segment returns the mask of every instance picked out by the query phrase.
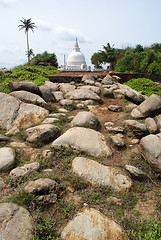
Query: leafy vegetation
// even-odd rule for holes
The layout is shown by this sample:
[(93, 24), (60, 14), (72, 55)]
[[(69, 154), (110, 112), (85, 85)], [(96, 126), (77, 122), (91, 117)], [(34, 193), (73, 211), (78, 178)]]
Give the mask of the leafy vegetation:
[(45, 63), (49, 63), (53, 65), (51, 66), (58, 67), (58, 65), (57, 58), (55, 53), (49, 53), (46, 51), (41, 54), (37, 54), (30, 62), (30, 65), (37, 65), (41, 62)]
[(141, 91), (143, 95), (150, 96), (152, 94), (159, 94), (157, 95), (161, 96), (161, 88), (156, 85), (152, 80), (145, 78), (138, 78), (136, 79), (132, 79), (125, 83), (123, 84), (127, 85), (132, 88), (136, 90), (137, 91)]
[(140, 221), (135, 224), (129, 224), (129, 230), (127, 230), (127, 233), (130, 240), (142, 240), (140, 239), (149, 240), (161, 240), (161, 221), (159, 220), (149, 220), (145, 221)]
[(10, 91), (8, 85), (10, 81), (18, 81), (27, 80), (32, 81), (37, 85), (39, 86), (44, 85), (45, 81), (49, 80), (44, 76), (50, 75), (56, 73), (57, 73), (61, 72), (54, 67), (52, 66), (19, 66), (14, 69), (13, 69), (11, 73), (1, 73), (0, 78), (1, 83), (0, 86), (0, 92), (9, 93)]
[(55, 228), (56, 222), (53, 220), (49, 218), (45, 219), (42, 215), (39, 215), (36, 219), (35, 217), (36, 229), (34, 235), (34, 236), (33, 240), (60, 240), (60, 238), (58, 238), (58, 234), (56, 233)]
[(96, 52), (92, 55), (91, 60), (92, 64), (94, 64), (96, 68), (102, 68), (102, 64), (109, 63), (110, 63), (111, 69), (119, 72), (136, 73), (160, 74), (161, 74), (161, 44), (157, 43), (152, 44), (150, 47), (144, 47), (139, 44), (135, 46), (137, 47), (132, 48), (128, 47), (124, 49), (121, 49), (115, 48), (108, 43), (107, 42), (107, 46), (103, 46), (103, 50)]

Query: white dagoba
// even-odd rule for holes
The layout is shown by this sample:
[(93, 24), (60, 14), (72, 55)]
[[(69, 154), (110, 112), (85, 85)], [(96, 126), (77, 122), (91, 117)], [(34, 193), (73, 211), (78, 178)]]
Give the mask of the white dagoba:
[(67, 63), (65, 67), (65, 70), (68, 71), (89, 71), (90, 69), (90, 67), (87, 67), (84, 55), (80, 52), (80, 50), (77, 39), (76, 37), (76, 42), (74, 46), (73, 50), (69, 56), (68, 57)]

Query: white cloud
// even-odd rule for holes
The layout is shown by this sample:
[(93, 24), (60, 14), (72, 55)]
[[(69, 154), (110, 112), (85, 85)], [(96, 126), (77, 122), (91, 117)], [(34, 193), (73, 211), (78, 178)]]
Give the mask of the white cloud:
[(51, 25), (49, 25), (51, 24), (43, 20), (39, 19), (32, 19), (32, 23), (33, 21), (39, 30), (40, 29), (46, 31), (51, 31), (52, 29)]
[(56, 29), (56, 33), (59, 39), (60, 38), (61, 40), (68, 41), (74, 41), (76, 38), (77, 37), (79, 42), (84, 43), (90, 43), (91, 41), (87, 38), (85, 37), (80, 33), (74, 29), (61, 26), (58, 26)]
[(16, 2), (18, 0), (0, 0), (0, 5), (7, 6), (11, 4), (12, 3)]

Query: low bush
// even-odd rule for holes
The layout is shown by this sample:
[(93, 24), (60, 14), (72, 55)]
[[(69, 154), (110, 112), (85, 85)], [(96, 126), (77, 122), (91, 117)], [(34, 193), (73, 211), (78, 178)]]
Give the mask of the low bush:
[(37, 85), (39, 86), (44, 85), (45, 81), (49, 80), (44, 76), (46, 76), (51, 75), (55, 73), (57, 73), (61, 72), (54, 67), (52, 66), (19, 66), (14, 69), (13, 69), (11, 73), (4, 73), (0, 75), (0, 82), (1, 80), (0, 88), (0, 92), (9, 93), (10, 91), (8, 85), (10, 81), (20, 81), (27, 80), (32, 81)]
[(143, 94), (149, 97), (152, 94), (156, 94), (160, 96), (161, 96), (161, 87), (158, 87), (152, 80), (145, 78), (139, 78), (135, 79), (132, 79), (125, 83), (123, 84), (127, 85), (133, 89), (135, 89), (137, 91), (141, 91), (142, 93)]

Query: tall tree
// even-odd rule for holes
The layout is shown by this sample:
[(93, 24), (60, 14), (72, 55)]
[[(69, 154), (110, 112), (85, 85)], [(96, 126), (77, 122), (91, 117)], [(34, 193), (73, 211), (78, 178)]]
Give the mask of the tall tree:
[(24, 28), (25, 32), (25, 33), (27, 37), (27, 52), (28, 62), (30, 61), (30, 57), (29, 50), (30, 52), (29, 43), (29, 38), (28, 34), (29, 30), (32, 30), (34, 33), (34, 28), (36, 28), (35, 23), (33, 23), (32, 24), (31, 19), (32, 18), (28, 19), (23, 18), (23, 19), (19, 21), (23, 24), (18, 25), (19, 29), (19, 30), (23, 30)]
[(107, 46), (104, 46), (103, 44), (103, 49), (105, 49), (100, 51), (100, 52), (102, 55), (102, 62), (105, 63), (110, 63), (110, 67), (112, 71), (114, 68), (114, 66), (116, 62), (118, 53), (116, 49), (113, 47), (114, 45), (111, 46), (110, 43), (107, 43)]

